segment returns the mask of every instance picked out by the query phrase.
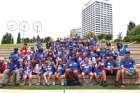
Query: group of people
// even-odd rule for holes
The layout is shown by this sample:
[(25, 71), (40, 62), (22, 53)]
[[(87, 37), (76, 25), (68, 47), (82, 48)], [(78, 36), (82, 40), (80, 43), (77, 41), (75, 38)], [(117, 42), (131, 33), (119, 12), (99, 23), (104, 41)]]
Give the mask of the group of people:
[(73, 84), (80, 84), (80, 80), (84, 80), (89, 79), (90, 82), (95, 81), (99, 83), (103, 86), (107, 86), (108, 75), (115, 76), (115, 85), (117, 86), (121, 84), (125, 85), (125, 77), (128, 76), (134, 76), (135, 80), (135, 83), (138, 84), (139, 75), (135, 60), (130, 57), (130, 51), (128, 50), (128, 46), (121, 43), (117, 43), (116, 48), (116, 49), (112, 47), (111, 43), (107, 42), (99, 43), (96, 41), (94, 37), (91, 37), (86, 41), (78, 37), (76, 37), (74, 38), (59, 39), (55, 41), (51, 41), (47, 43), (45, 49), (42, 45), (38, 40), (34, 46), (35, 47), (30, 47), (29, 48), (27, 44), (24, 44), (22, 48), (14, 48), (14, 50), (10, 53), (8, 63), (7, 61), (7, 66), (3, 73), (3, 77), (2, 78), (3, 84), (7, 84), (11, 75), (14, 74), (16, 79), (16, 84), (20, 84), (20, 83), (32, 85), (32, 75), (36, 75), (38, 80), (37, 80), (36, 84), (39, 85), (51, 85), (49, 84), (55, 85), (57, 80), (62, 85), (66, 84), (65, 83), (66, 80), (67, 84), (70, 79)]

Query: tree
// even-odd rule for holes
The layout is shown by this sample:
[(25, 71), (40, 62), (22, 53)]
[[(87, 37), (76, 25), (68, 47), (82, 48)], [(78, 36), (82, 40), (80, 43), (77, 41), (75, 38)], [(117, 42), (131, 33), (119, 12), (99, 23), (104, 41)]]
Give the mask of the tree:
[(130, 21), (127, 28), (127, 35), (129, 35), (129, 33), (134, 27), (135, 29), (135, 25), (136, 26), (134, 22)]
[(113, 37), (112, 34), (106, 34), (105, 37), (106, 40), (112, 40)]
[(139, 40), (140, 36), (140, 25), (136, 25), (138, 26), (135, 26), (135, 28), (131, 29), (128, 34), (124, 39), (124, 41), (132, 42), (136, 42), (134, 41), (139, 42), (140, 42), (140, 38)]
[(21, 36), (19, 31), (17, 39), (17, 44), (21, 43)]
[(11, 33), (5, 33), (7, 34), (3, 35), (3, 37), (1, 41), (1, 44), (13, 44), (14, 42), (14, 41), (13, 37)]
[(46, 43), (50, 41), (51, 39), (52, 41), (52, 38), (48, 36), (49, 37), (45, 37), (44, 39), (44, 43)]
[(114, 40), (114, 42), (122, 42), (122, 37), (123, 39), (122, 34), (122, 32), (119, 32), (117, 39)]
[(88, 31), (84, 37), (84, 40), (88, 40), (91, 36), (92, 37), (95, 39), (96, 42), (96, 37), (94, 33), (95, 32), (90, 31), (89, 33)]
[(95, 36), (94, 32), (90, 32), (92, 31), (88, 32), (87, 32), (85, 36), (84, 36), (86, 39), (91, 37), (95, 37)]
[(99, 34), (97, 37), (99, 41), (103, 39), (104, 39), (105, 34), (104, 36), (104, 34)]

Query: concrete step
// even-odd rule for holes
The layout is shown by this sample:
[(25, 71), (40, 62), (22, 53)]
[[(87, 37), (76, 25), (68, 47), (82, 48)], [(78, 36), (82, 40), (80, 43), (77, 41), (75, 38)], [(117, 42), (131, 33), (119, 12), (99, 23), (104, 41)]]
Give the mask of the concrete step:
[(0, 51), (12, 51), (13, 49), (14, 48), (9, 49), (11, 48), (7, 49), (9, 48), (2, 48), (4, 49), (0, 48)]

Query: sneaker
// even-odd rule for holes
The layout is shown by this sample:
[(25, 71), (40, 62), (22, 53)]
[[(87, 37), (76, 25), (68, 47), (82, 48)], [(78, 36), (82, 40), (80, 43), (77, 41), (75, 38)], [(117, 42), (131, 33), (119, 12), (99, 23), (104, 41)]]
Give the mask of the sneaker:
[(35, 84), (37, 85), (41, 85), (41, 83), (39, 82), (37, 83)]
[(122, 83), (121, 88), (125, 88), (125, 85), (123, 84)]
[(64, 82), (61, 82), (61, 85), (64, 86)]
[(136, 80), (135, 85), (139, 85), (139, 82), (137, 81)]
[(119, 81), (115, 81), (115, 86), (118, 87), (119, 87)]
[(55, 85), (55, 82), (53, 82), (52, 85)]
[(106, 87), (107, 86), (107, 82), (105, 81), (103, 81), (103, 85), (101, 86)]
[(30, 84), (29, 82), (29, 87), (32, 86), (31, 82)]

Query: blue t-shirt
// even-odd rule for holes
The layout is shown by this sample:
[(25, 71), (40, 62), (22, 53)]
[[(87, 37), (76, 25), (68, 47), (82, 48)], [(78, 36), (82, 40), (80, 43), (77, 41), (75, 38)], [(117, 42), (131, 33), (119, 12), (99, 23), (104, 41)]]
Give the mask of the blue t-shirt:
[(35, 54), (35, 59), (36, 61), (40, 61), (43, 57), (43, 53), (37, 52)]
[(32, 66), (25, 66), (24, 71), (25, 74), (31, 73), (33, 69)]
[(51, 64), (47, 66), (47, 71), (50, 72), (54, 72), (54, 66), (55, 65)]
[(119, 66), (117, 62), (113, 60), (112, 62), (109, 62), (107, 59), (104, 63), (104, 67), (107, 68), (109, 68), (111, 66), (114, 68)]
[(69, 68), (72, 70), (77, 70), (79, 66), (78, 67), (78, 63), (72, 60), (69, 60), (66, 65), (68, 69)]
[(24, 59), (24, 60), (29, 61), (31, 61), (33, 59), (33, 55), (31, 54), (27, 54)]
[(83, 58), (84, 57), (81, 56), (77, 57), (78, 66), (79, 64), (80, 66), (80, 64), (83, 59)]
[(135, 64), (135, 60), (131, 59), (128, 60), (122, 59), (120, 63), (121, 66), (123, 66), (128, 69), (133, 68), (133, 67)]
[(91, 53), (90, 51), (90, 56), (95, 57), (96, 57), (97, 53), (96, 55), (96, 51), (92, 51)]
[(40, 42), (37, 42), (35, 45), (36, 48), (38, 49), (42, 48), (42, 46)]
[(7, 69), (14, 70), (17, 68), (18, 68), (18, 64), (14, 63), (7, 63)]
[(91, 72), (92, 71), (92, 67), (91, 66), (87, 64), (83, 64), (82, 68), (82, 72), (87, 73)]
[(105, 57), (106, 51), (106, 49), (104, 48), (100, 48), (99, 54), (101, 57)]
[(11, 52), (9, 56), (9, 60), (12, 62), (18, 61), (20, 57), (19, 58), (19, 54), (14, 52)]
[(63, 65), (58, 65), (57, 70), (58, 73), (62, 73), (64, 70), (64, 69)]
[(42, 64), (40, 65), (39, 66), (39, 72), (43, 74), (45, 71), (46, 73), (46, 64)]
[(126, 51), (126, 49), (123, 45), (122, 47), (118, 49), (119, 55), (120, 56), (124, 56)]

